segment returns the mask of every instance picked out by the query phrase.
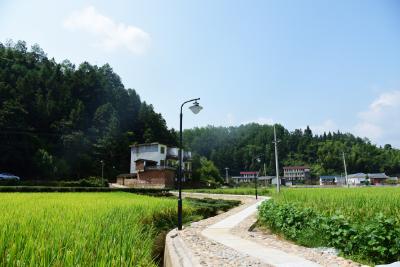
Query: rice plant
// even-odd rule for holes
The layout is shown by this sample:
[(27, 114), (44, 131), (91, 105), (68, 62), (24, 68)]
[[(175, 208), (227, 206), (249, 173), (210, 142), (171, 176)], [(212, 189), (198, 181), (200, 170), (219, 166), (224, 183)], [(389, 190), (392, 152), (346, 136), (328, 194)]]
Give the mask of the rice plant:
[[(153, 253), (154, 239), (161, 228), (171, 228), (176, 217), (176, 200), (123, 193), (2, 193), (0, 197), (0, 266), (156, 266)], [(186, 205), (185, 215), (191, 212), (191, 208)]]

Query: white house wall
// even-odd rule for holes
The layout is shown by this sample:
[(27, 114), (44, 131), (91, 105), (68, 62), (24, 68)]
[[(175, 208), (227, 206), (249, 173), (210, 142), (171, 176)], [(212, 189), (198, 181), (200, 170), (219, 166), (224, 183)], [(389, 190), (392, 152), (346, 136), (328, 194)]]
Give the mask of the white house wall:
[[(138, 151), (137, 147), (132, 147), (131, 150), (131, 156), (130, 173), (135, 173), (136, 171), (136, 166), (135, 161), (138, 159), (143, 159), (155, 161), (156, 161), (158, 166), (159, 164), (160, 166), (161, 160), (166, 160), (167, 147), (163, 145), (154, 145), (155, 146), (157, 146), (157, 150), (154, 152), (141, 152), (137, 153)], [(164, 154), (161, 154), (161, 147), (163, 146), (164, 148)]]

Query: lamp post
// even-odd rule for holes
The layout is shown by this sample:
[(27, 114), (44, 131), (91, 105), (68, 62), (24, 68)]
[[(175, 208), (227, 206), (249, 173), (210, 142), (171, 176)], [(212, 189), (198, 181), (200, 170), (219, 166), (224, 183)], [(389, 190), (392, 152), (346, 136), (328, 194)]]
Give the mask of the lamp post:
[(273, 141), (275, 149), (275, 157), (276, 175), (277, 189), (277, 193), (281, 192), (280, 191), (280, 186), (279, 171), (278, 154), (278, 144), (280, 141), (281, 140), (277, 140), (276, 135), (276, 131), (275, 124), (273, 128), (274, 132), (274, 141)]
[[(254, 176), (255, 190), (255, 196), (257, 200), (258, 198), (258, 179), (257, 175), (258, 173)], [(254, 160), (257, 160), (258, 164), (261, 160), (260, 159), (261, 155), (258, 155), (252, 158), (252, 165), (254, 165)]]
[(229, 176), (228, 172), (229, 168), (227, 167), (225, 168), (226, 174), (226, 178), (225, 176), (226, 182), (226, 184), (229, 184)]
[(182, 230), (182, 192), (181, 194), (182, 186), (182, 160), (183, 156), (182, 151), (182, 138), (183, 140), (182, 134), (182, 130), (183, 106), (188, 103), (193, 102), (194, 102), (192, 106), (188, 108), (195, 114), (198, 114), (202, 109), (202, 108), (197, 101), (201, 99), (199, 98), (195, 98), (197, 99), (193, 99), (183, 102), (180, 109), (180, 130), (179, 151), (179, 155), (178, 184), (178, 192), (179, 190), (178, 199), (178, 230)]

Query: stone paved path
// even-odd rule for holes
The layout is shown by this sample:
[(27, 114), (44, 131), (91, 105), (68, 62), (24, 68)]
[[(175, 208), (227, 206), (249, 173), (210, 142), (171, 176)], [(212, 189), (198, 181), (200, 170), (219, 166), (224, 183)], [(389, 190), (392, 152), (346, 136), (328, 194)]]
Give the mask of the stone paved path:
[(202, 198), (207, 197), (225, 199), (241, 199), (242, 205), (220, 215), (197, 222), (193, 223), (188, 227), (184, 227), (183, 231), (176, 231), (174, 235), (182, 242), (181, 248), (187, 250), (190, 255), (187, 259), (192, 263), (187, 263), (181, 266), (244, 266), (269, 266), (287, 267), (296, 266), (308, 266), (312, 267), (317, 266), (360, 266), (360, 264), (342, 258), (334, 255), (327, 255), (314, 249), (302, 247), (281, 239), (271, 234), (259, 232), (249, 232), (249, 226), (255, 222), (257, 207), (265, 198), (256, 201), (253, 196), (224, 195), (191, 193), (184, 193), (183, 196), (197, 197)]
[(263, 201), (267, 201), (268, 199), (264, 197), (260, 197), (258, 201), (243, 210), (224, 219), (208, 227), (201, 233), (208, 238), (217, 242), (258, 259), (262, 262), (271, 265), (279, 267), (296, 267), (294, 266), (303, 267), (317, 267), (321, 265), (292, 254), (273, 248), (267, 247), (252, 241), (244, 239), (230, 232), (232, 229), (243, 221), (248, 217), (257, 212), (257, 208)]

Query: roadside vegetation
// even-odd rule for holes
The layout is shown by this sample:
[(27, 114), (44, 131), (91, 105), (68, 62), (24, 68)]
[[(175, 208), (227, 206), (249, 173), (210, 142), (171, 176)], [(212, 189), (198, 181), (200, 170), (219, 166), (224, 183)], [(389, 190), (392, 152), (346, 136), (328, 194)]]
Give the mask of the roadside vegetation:
[(272, 199), (263, 203), (260, 207), (259, 216), (260, 223), (274, 232), (279, 234), (302, 245), (312, 247), (335, 247), (344, 255), (357, 261), (372, 264), (389, 263), (400, 260), (400, 188), (356, 188), (350, 189), (342, 188), (330, 189), (285, 189), (278, 195), (274, 193)]
[[(0, 208), (2, 212), (0, 219), (0, 266), (157, 266), (163, 249), (165, 233), (176, 226), (177, 212), (177, 203), (175, 198), (160, 198), (120, 192), (116, 193), (0, 193)], [(185, 200), (183, 215), (184, 223), (207, 216), (215, 215), (221, 210), (226, 210), (240, 203), (219, 200)]]
[[(244, 195), (255, 195), (255, 188), (253, 187), (238, 187), (236, 188), (219, 188), (211, 189), (213, 188), (195, 189), (189, 189), (183, 190), (186, 192), (200, 193), (219, 194), (223, 194)], [(258, 195), (269, 195), (272, 190), (269, 188), (263, 187), (259, 187), (258, 190)]]

